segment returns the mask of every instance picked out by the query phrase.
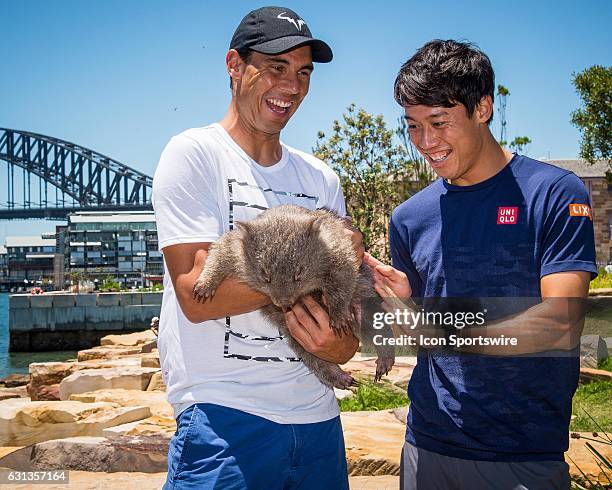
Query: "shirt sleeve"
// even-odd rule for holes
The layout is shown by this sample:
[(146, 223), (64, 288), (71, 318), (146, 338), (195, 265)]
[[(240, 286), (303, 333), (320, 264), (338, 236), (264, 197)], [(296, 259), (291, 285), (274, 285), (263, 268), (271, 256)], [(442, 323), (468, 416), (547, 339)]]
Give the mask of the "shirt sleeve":
[(217, 176), (209, 158), (198, 142), (184, 135), (179, 135), (172, 138), (163, 151), (154, 177), (152, 199), (156, 220), (159, 244), (159, 249), (176, 244), (185, 243), (214, 242), (223, 234), (222, 224), (223, 222), (216, 189)]
[(558, 272), (575, 271), (586, 271), (591, 273), (592, 278), (596, 277), (597, 272), (592, 214), (588, 193), (582, 181), (574, 174), (570, 173), (560, 178), (551, 189), (545, 212), (542, 255), (541, 264), (541, 277)]
[(407, 275), (412, 291), (412, 298), (418, 298), (423, 296), (423, 283), (413, 262), (410, 254), (408, 238), (401, 233), (396, 224), (396, 216), (395, 212), (391, 218), (389, 227), (390, 247), (392, 262), (393, 267), (403, 272)]
[(337, 213), (338, 215), (343, 217), (347, 215), (346, 206), (342, 188), (338, 177), (334, 175), (335, 177), (333, 184), (330, 187), (330, 193), (329, 208)]

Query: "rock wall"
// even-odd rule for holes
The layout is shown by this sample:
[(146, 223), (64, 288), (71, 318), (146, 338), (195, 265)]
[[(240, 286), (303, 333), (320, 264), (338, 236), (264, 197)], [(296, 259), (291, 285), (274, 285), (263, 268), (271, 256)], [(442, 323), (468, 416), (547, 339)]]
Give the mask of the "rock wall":
[(125, 333), (149, 328), (151, 318), (160, 314), (162, 293), (98, 293), (78, 294), (68, 293), (35, 295), (23, 294), (10, 296), (9, 309), (10, 351), (17, 352), (51, 351), (58, 350), (79, 350), (98, 344), (101, 338), (112, 333)]

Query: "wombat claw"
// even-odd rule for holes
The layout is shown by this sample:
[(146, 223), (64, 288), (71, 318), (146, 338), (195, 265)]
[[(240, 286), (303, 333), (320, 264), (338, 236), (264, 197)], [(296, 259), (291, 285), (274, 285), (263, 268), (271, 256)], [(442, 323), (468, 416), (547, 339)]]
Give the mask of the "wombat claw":
[(330, 327), (334, 332), (336, 336), (342, 337), (343, 335), (347, 335), (353, 332), (351, 325), (352, 319), (349, 317), (344, 317), (336, 321), (330, 321)]
[(196, 282), (193, 289), (193, 298), (199, 303), (208, 298), (212, 298), (213, 297), (216, 289), (211, 289), (207, 287), (204, 283)]
[(382, 376), (387, 375), (391, 370), (395, 362), (395, 358), (382, 358), (378, 357), (376, 361), (376, 371), (374, 381), (377, 382), (381, 380)]
[(357, 386), (357, 381), (351, 375), (347, 373), (342, 371), (341, 374), (335, 375), (333, 383), (334, 387), (341, 389), (347, 389), (352, 386)]

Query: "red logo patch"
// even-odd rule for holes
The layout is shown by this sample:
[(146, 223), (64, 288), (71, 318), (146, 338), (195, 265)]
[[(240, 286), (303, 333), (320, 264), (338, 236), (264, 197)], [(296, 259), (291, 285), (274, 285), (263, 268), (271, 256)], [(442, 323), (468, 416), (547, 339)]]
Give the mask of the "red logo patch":
[(497, 224), (500, 225), (513, 225), (517, 224), (518, 220), (518, 207), (505, 207), (501, 206), (503, 207), (498, 207), (498, 211)]
[(569, 210), (570, 216), (574, 216), (587, 217), (592, 221), (592, 213), (591, 209), (588, 205), (575, 203), (576, 204), (569, 204)]

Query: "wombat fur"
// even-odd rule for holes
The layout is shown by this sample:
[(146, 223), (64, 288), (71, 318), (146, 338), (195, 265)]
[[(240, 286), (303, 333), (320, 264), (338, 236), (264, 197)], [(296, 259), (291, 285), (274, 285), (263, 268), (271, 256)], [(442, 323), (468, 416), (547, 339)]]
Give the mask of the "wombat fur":
[[(376, 297), (369, 268), (357, 261), (350, 237), (346, 233), (344, 221), (335, 214), (326, 210), (312, 210), (292, 205), (284, 205), (268, 209), (252, 221), (236, 223), (237, 228), (225, 234), (211, 246), (205, 265), (194, 286), (194, 298), (200, 301), (213, 296), (220, 283), (228, 276), (232, 276), (271, 298), (272, 303), (261, 310), (288, 341), (293, 350), (325, 385), (344, 389), (356, 382), (337, 365), (323, 360), (306, 351), (291, 335), (285, 324), (284, 312), (308, 294), (327, 307), (331, 326), (338, 332), (350, 330), (361, 340), (372, 346), (372, 336), (383, 332), (373, 330), (370, 321), (358, 321), (353, 313), (360, 310), (362, 298)], [(389, 371), (394, 364), (394, 349), (387, 346), (375, 346), (378, 354), (376, 380)]]

